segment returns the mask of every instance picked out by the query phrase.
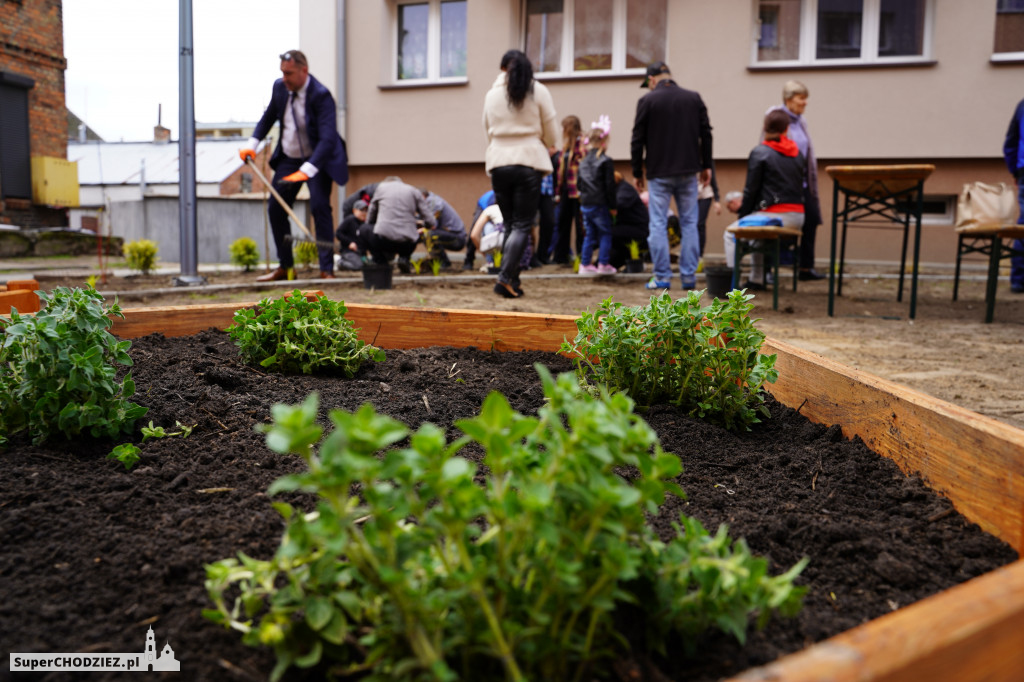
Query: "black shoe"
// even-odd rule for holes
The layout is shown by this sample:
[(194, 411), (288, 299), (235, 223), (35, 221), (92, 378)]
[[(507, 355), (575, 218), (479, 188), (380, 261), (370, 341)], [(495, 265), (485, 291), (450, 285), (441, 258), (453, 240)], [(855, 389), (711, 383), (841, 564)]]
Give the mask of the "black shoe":
[(810, 281), (826, 279), (827, 275), (820, 273), (813, 269), (800, 269), (798, 276), (799, 281)]
[(473, 271), (475, 268), (473, 260), (464, 260), (462, 267), (462, 270), (467, 271)]
[(520, 285), (514, 285), (513, 288), (519, 298), (524, 296), (524, 292)]
[(397, 262), (397, 267), (401, 274), (411, 274), (412, 270), (410, 260), (407, 258), (398, 257)]
[(1024, 286), (1011, 286), (1011, 292), (1015, 294), (1020, 294), (1024, 293)]
[(519, 297), (519, 293), (514, 293), (508, 289), (502, 284), (500, 282), (495, 284), (493, 289), (496, 294), (505, 298), (514, 299)]
[(741, 288), (753, 291), (763, 291), (767, 288), (763, 284), (751, 281), (748, 281), (743, 284)]
[(537, 257), (532, 257), (529, 264), (529, 269), (533, 269), (541, 267), (543, 265)]

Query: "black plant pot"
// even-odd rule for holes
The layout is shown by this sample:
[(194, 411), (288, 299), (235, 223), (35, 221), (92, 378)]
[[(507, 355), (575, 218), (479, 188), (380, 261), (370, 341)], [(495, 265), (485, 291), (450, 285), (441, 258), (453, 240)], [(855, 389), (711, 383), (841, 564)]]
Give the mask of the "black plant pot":
[(393, 272), (391, 264), (380, 265), (378, 264), (365, 264), (362, 269), (364, 289), (388, 290), (392, 288), (392, 276)]
[(732, 282), (733, 272), (731, 268), (723, 264), (706, 266), (704, 272), (706, 280), (708, 295), (717, 298), (724, 299), (732, 289)]
[(644, 272), (644, 263), (642, 259), (628, 259), (625, 263), (625, 273), (640, 273)]

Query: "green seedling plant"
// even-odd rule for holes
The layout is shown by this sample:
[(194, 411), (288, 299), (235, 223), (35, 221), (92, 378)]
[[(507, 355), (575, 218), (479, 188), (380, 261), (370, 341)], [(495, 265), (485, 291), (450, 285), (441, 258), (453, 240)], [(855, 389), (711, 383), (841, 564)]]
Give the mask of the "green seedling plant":
[(412, 260), (410, 264), (413, 268), (414, 274), (419, 275), (421, 272), (424, 261), (423, 257)]
[(495, 250), (492, 254), (493, 266), (500, 269), (502, 260), (502, 250)]
[(145, 275), (149, 274), (155, 267), (158, 257), (158, 246), (156, 242), (146, 239), (141, 239), (125, 243), (123, 247), (123, 255), (125, 256), (127, 265), (130, 269), (138, 271)]
[(572, 266), (573, 272), (578, 274), (582, 262), (581, 257), (578, 255), (574, 257)]
[(348, 310), (343, 301), (334, 302), (321, 295), (311, 302), (298, 289), (277, 299), (267, 298), (260, 301), (255, 309), (242, 309), (235, 312), (233, 324), (225, 330), (239, 348), (239, 354), (244, 360), (274, 371), (310, 374), (320, 371), (337, 371), (351, 378), (367, 359), (380, 362), (385, 359), (384, 351), (360, 340), (352, 323), (344, 317)]
[(94, 274), (87, 277), (86, 282), (87, 288), (95, 290), (96, 288), (96, 284), (98, 280), (98, 276)]
[(176, 424), (177, 431), (168, 432), (161, 426), (154, 426), (152, 419), (147, 427), (142, 427), (140, 430), (143, 436), (142, 443), (151, 438), (161, 438), (177, 436), (182, 436), (182, 438), (186, 438), (190, 435), (195, 425), (190, 426), (182, 424), (181, 422), (176, 420)]
[(294, 258), (296, 263), (308, 269), (313, 264), (318, 262), (319, 257), (317, 244), (309, 241), (300, 241), (296, 243), (294, 250)]
[(442, 268), (443, 263), (440, 259), (436, 258), (431, 260), (431, 270), (434, 277), (439, 276)]
[[(682, 469), (678, 456), (663, 452), (654, 430), (634, 413), (634, 402), (622, 393), (583, 394), (571, 372), (555, 378), (538, 364), (546, 402), (535, 417), (517, 414), (499, 392), (488, 395), (477, 417), (455, 422), (464, 435), (449, 444), (442, 428), (426, 423), (415, 431), (365, 405), (356, 412), (330, 411), (333, 430), (323, 442), (316, 394), (297, 406), (275, 405), (272, 424), (263, 428), (272, 451), (301, 456), (309, 469), (277, 480), (267, 492), (271, 495), (301, 491), (317, 496), (317, 510), (306, 514), (281, 501), (273, 504), (287, 524), (278, 550), (268, 561), (241, 554), (206, 566), (206, 588), (214, 606), (203, 614), (217, 624), (240, 631), (247, 645), (273, 647), (278, 660), (270, 678), (277, 681), (289, 667), (325, 664), (328, 676), (369, 680), (587, 680), (609, 676), (606, 661), (631, 646), (615, 628), (615, 609), (630, 604), (649, 605), (645, 654), (662, 648), (670, 632), (691, 642), (705, 629), (716, 626), (743, 641), (752, 622), (762, 626), (774, 611), (791, 615), (799, 609), (804, 590), (793, 583), (806, 561), (777, 576), (768, 576), (766, 560), (753, 557), (743, 540), (730, 540), (724, 527), (711, 537), (698, 521), (681, 516), (675, 536), (663, 542), (647, 522), (668, 497), (685, 494), (674, 481)], [(484, 453), (485, 470), (458, 455), (465, 446)]]
[(257, 243), (251, 237), (242, 237), (232, 242), (229, 246), (230, 258), (230, 263), (244, 268), (244, 272), (250, 272), (253, 267), (258, 265), (260, 258)]
[(690, 415), (716, 422), (731, 430), (746, 430), (769, 414), (762, 391), (763, 386), (776, 380), (775, 355), (758, 354), (766, 336), (755, 327), (749, 315), (753, 296), (734, 289), (724, 301), (716, 299), (708, 306), (701, 306), (701, 291), (692, 291), (684, 298), (674, 301), (668, 293), (652, 297), (648, 306), (629, 307), (605, 299), (596, 311), (583, 313), (577, 323), (578, 333), (575, 339), (562, 343), (561, 350), (574, 358), (577, 376), (582, 384), (625, 392), (644, 409), (661, 402), (679, 406)]
[(140, 448), (130, 443), (125, 443), (117, 446), (107, 455), (107, 459), (112, 459), (122, 463), (126, 470), (130, 470), (140, 459)]
[(85, 435), (113, 438), (131, 432), (136, 420), (149, 410), (128, 400), (136, 390), (130, 371), (120, 382), (117, 378), (117, 365), (129, 366), (133, 364), (128, 352), (130, 341), (118, 341), (108, 330), (112, 322), (110, 316), (124, 317), (118, 303), (106, 307), (100, 294), (93, 289), (61, 287), (50, 292), (36, 291), (44, 308), (33, 316), (23, 316), (13, 309), (9, 320), (0, 320), (0, 445), (11, 435), (26, 429), (36, 444), (60, 433), (69, 438)]

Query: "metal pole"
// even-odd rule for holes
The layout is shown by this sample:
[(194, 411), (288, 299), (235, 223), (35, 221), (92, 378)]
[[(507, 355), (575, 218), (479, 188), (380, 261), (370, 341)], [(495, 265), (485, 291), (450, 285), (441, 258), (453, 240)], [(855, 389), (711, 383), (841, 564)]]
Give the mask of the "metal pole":
[(205, 278), (199, 276), (197, 270), (197, 226), (194, 99), (193, 60), (192, 0), (179, 0), (179, 215), (180, 237), (180, 275), (174, 280), (175, 286), (205, 285)]

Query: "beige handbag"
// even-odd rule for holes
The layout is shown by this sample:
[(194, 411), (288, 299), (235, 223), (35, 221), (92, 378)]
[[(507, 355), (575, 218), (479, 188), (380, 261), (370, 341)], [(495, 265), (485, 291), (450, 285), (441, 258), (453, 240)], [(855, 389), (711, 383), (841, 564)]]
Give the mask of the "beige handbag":
[(1005, 183), (992, 183), (975, 182), (965, 184), (958, 201), (956, 229), (973, 229), (1016, 224), (1019, 210), (1015, 189), (1012, 185)]

